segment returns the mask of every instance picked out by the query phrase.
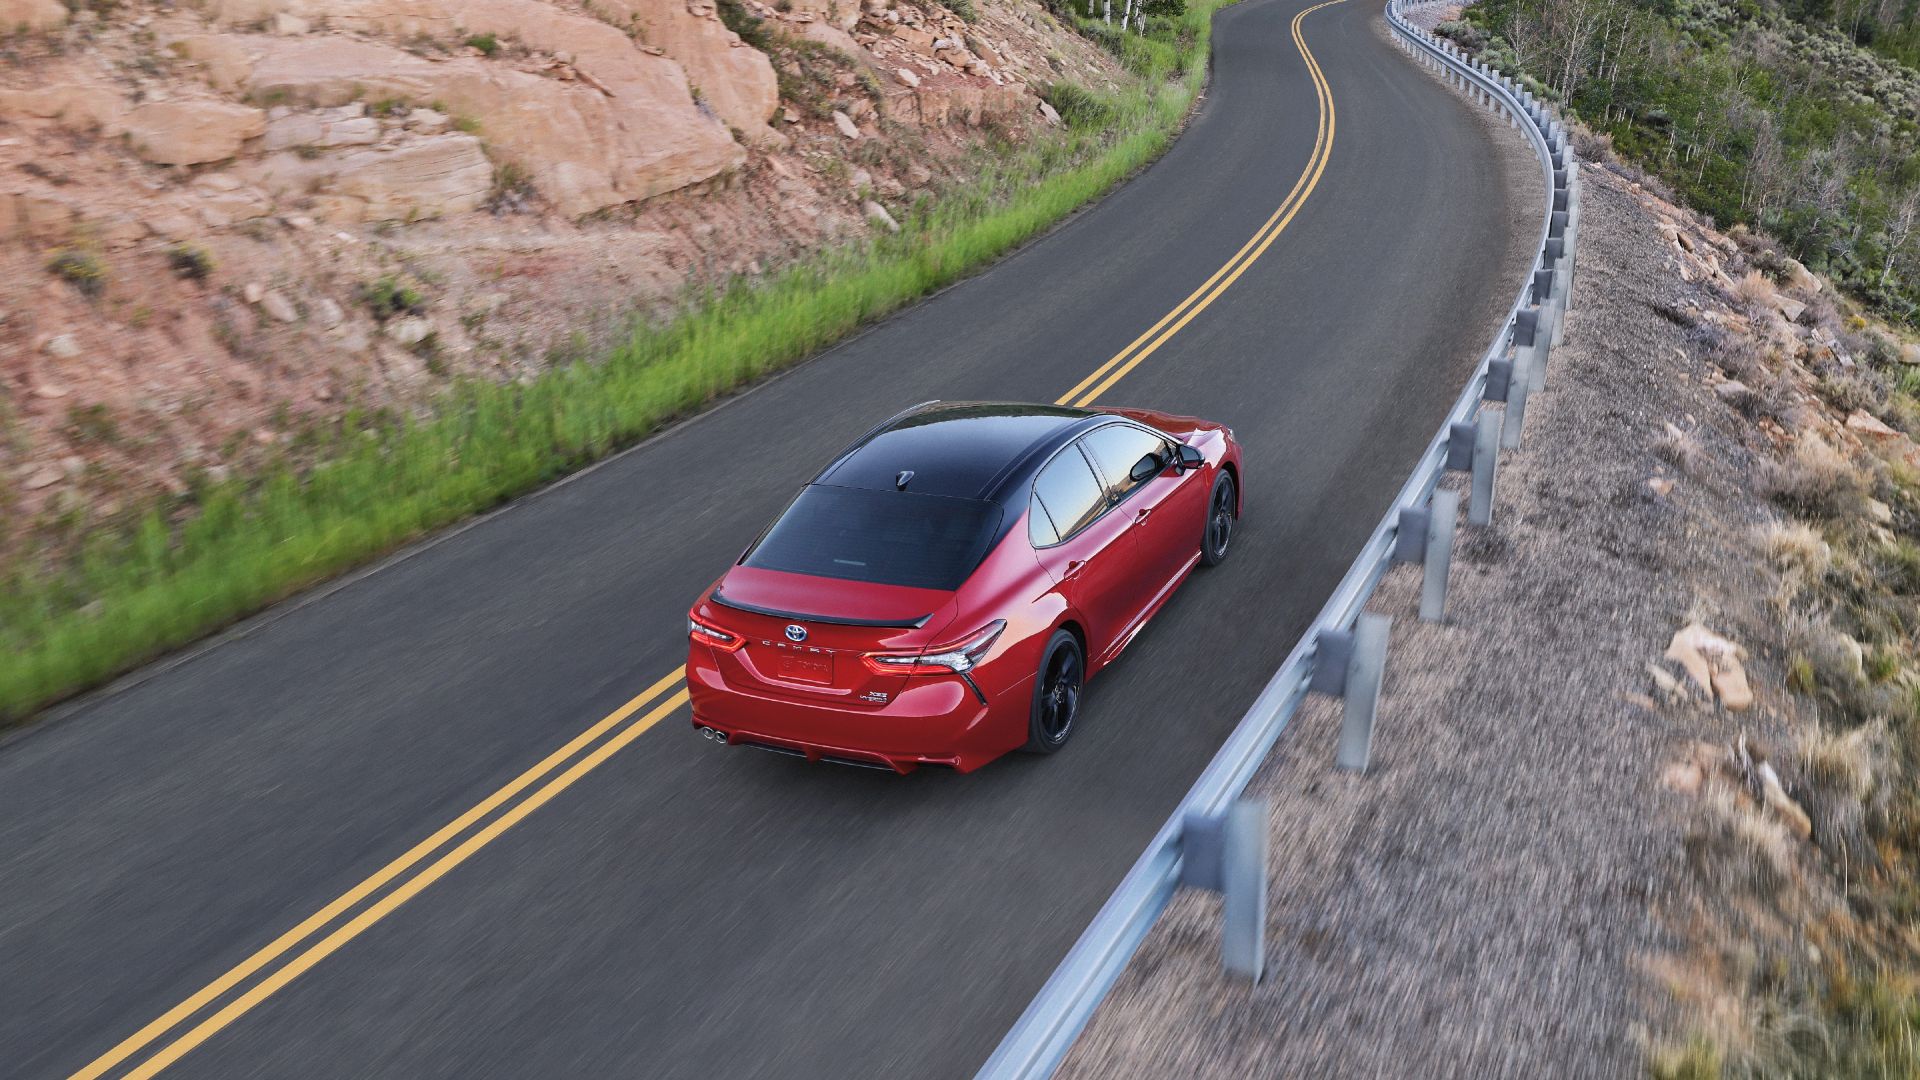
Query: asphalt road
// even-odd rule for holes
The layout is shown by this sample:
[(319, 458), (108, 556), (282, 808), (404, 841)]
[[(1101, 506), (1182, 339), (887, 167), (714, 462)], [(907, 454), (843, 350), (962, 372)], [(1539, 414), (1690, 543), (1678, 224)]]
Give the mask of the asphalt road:
[[(1355, 0), (1308, 15), (1303, 30), (1329, 81), (1338, 124), (1326, 170), (1276, 243), (1227, 292), (1101, 398), (1226, 420), (1245, 442), (1247, 507), (1233, 560), (1192, 580), (1092, 691), (1074, 744), (1051, 759), (1011, 757), (969, 777), (928, 770), (905, 778), (711, 746), (674, 711), (414, 894), (319, 956), (301, 952), (386, 895), (380, 890), (125, 1059), (115, 1076), (227, 1005), (231, 1021), (194, 1040), (168, 1074), (202, 1077), (966, 1076), (983, 1060), (1229, 730), (1329, 591), (1453, 398), (1525, 264), (1513, 217), (1536, 212), (1490, 157), (1485, 126), (1378, 36), (1374, 0)], [(684, 608), (826, 457), (878, 419), (924, 398), (1056, 399), (1185, 297), (1261, 228), (1310, 162), (1320, 121), (1313, 84), (1288, 29), (1303, 0), (1250, 0), (1219, 15), (1213, 88), (1188, 131), (1160, 164), (999, 266), (638, 449), (133, 687), (0, 747), (0, 1076), (62, 1076), (83, 1068), (612, 712), (681, 662)], [(234, 1001), (302, 955), (286, 984)]]

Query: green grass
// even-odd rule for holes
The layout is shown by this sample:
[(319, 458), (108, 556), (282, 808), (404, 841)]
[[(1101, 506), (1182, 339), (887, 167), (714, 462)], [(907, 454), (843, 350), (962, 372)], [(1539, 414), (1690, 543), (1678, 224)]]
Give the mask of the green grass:
[[(454, 384), (425, 419), (353, 412), (330, 428), (308, 432), (304, 471), (285, 460), (225, 482), (200, 481), (191, 493), (113, 526), (74, 514), (0, 576), (0, 719), (16, 719), (432, 531), (540, 486), (634, 441), (742, 385), (785, 367), (858, 328), (976, 270), (1042, 231), (1164, 152), (1204, 80), (1210, 15), (1224, 0), (1208, 0), (1176, 20), (1155, 20), (1149, 31), (1168, 40), (1131, 49), (1156, 76), (1131, 94), (1105, 100), (1112, 122), (1097, 130), (1069, 129), (1013, 153), (967, 190), (905, 212), (902, 232), (861, 247), (827, 253), (808, 265), (707, 296), (668, 326), (642, 328), (598, 362), (574, 361), (522, 386), (470, 381)], [(407, 306), (403, 283), (370, 285), (366, 302), (394, 313)]]

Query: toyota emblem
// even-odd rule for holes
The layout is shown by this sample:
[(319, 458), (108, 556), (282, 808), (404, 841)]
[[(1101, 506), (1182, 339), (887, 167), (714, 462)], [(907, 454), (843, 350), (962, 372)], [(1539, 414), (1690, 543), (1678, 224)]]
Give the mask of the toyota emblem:
[(788, 640), (797, 643), (805, 641), (808, 635), (807, 629), (798, 624), (789, 624), (785, 629), (784, 633)]

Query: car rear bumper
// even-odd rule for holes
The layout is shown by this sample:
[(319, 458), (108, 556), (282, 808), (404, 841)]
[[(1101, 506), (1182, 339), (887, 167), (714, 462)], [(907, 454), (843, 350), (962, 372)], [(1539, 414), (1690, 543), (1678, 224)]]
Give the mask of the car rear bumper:
[(968, 772), (1009, 751), (1025, 739), (1026, 707), (1022, 694), (1007, 694), (1003, 698), (1020, 698), (1017, 731), (1007, 718), (1014, 711), (1005, 699), (983, 706), (960, 678), (916, 678), (887, 705), (868, 707), (806, 702), (738, 688), (726, 683), (717, 667), (696, 646), (686, 668), (693, 727), (723, 734), (728, 744), (753, 746), (822, 761), (886, 768), (904, 774), (926, 764)]

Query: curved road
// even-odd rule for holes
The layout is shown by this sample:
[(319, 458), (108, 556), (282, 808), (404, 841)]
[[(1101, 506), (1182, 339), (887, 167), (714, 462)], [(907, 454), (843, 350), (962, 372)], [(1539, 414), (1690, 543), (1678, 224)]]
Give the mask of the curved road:
[[(1375, 0), (1320, 5), (1298, 23), (1325, 77), (1325, 96), (1290, 31), (1303, 0), (1250, 0), (1218, 16), (1214, 84), (1190, 128), (1164, 160), (1061, 228), (992, 269), (642, 447), (0, 748), (0, 1076), (173, 1075), (198, 1077), (965, 1076), (984, 1059), (1221, 741), (1332, 587), (1456, 393), (1524, 266), (1532, 193), (1509, 190), (1482, 121), (1384, 42)], [(683, 655), (684, 608), (826, 457), (879, 418), (928, 397), (1054, 400), (1073, 391), (1228, 421), (1247, 448), (1247, 512), (1234, 560), (1195, 577), (1091, 691), (1082, 731), (1052, 759), (1009, 758), (969, 777), (927, 770), (906, 778), (712, 746), (689, 731), (671, 675)], [(1215, 280), (1225, 292), (1194, 294), (1254, 238), (1271, 241)], [(1128, 345), (1169, 311), (1171, 335)]]

